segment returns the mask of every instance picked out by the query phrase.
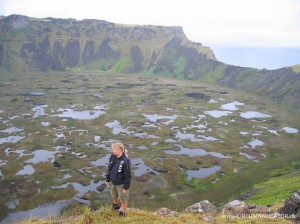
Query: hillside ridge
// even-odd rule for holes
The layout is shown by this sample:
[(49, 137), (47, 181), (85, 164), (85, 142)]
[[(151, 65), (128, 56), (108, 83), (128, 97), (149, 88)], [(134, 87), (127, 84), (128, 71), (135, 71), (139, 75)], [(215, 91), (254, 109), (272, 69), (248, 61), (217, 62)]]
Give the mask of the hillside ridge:
[(86, 19), (82, 20), (51, 18), (38, 19), (20, 15), (12, 15), (0, 18), (0, 71), (7, 72), (25, 72), (38, 71), (43, 72), (51, 70), (57, 71), (76, 70), (85, 70), (118, 73), (142, 73), (208, 82), (243, 90), (265, 96), (294, 110), (300, 111), (300, 78), (298, 66), (281, 68), (276, 70), (259, 69), (228, 65), (217, 60), (213, 52), (210, 48), (189, 40), (184, 33), (182, 27), (177, 26), (129, 25), (111, 23), (104, 20)]

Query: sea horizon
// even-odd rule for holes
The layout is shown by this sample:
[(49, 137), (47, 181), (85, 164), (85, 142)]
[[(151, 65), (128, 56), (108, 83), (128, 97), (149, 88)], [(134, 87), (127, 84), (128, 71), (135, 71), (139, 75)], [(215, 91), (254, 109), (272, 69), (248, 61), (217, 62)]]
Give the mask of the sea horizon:
[(279, 69), (285, 67), (290, 67), (300, 63), (300, 48), (280, 47), (235, 47), (230, 47), (216, 46), (211, 48), (214, 52), (215, 56), (217, 60), (227, 64), (244, 67), (251, 67), (261, 69), (267, 69), (272, 70)]

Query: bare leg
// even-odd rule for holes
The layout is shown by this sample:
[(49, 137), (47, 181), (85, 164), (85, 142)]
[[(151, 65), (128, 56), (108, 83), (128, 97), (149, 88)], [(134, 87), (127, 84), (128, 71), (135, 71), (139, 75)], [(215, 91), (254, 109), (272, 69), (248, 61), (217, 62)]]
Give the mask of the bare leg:
[(121, 211), (125, 213), (127, 209), (128, 204), (128, 200), (126, 201), (122, 203), (121, 204), (120, 212)]
[(115, 204), (119, 204), (119, 200), (118, 197), (114, 197), (113, 200), (114, 205)]

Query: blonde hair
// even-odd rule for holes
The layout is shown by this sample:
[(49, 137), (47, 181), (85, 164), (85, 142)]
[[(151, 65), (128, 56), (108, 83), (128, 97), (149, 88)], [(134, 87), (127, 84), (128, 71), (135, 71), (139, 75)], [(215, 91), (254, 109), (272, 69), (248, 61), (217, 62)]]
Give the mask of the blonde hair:
[(111, 147), (114, 148), (119, 151), (123, 153), (128, 157), (128, 151), (123, 144), (124, 143), (118, 142), (114, 142), (116, 143), (113, 143), (112, 142)]

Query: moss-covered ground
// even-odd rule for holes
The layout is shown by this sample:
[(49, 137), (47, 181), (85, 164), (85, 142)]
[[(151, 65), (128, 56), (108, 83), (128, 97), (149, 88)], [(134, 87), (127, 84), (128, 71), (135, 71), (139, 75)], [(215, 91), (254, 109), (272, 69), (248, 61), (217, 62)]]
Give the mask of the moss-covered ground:
[[(1, 194), (0, 203), (2, 217), (8, 212), (29, 209), (41, 204), (62, 199), (70, 200), (79, 192), (74, 187), (75, 183), (85, 187), (105, 180), (106, 162), (94, 166), (92, 163), (110, 154), (110, 143), (117, 140), (124, 142), (129, 151), (129, 156), (132, 160), (141, 158), (144, 164), (139, 163), (133, 164), (133, 176), (130, 201), (131, 207), (155, 209), (164, 206), (178, 210), (182, 210), (187, 206), (205, 199), (220, 205), (265, 179), (271, 171), (283, 165), (299, 160), (299, 134), (286, 133), (282, 128), (289, 127), (300, 130), (299, 116), (266, 99), (254, 95), (199, 82), (137, 74), (113, 74), (78, 71), (74, 72), (23, 73), (15, 74), (0, 73), (1, 118), (0, 127), (1, 148), (0, 153)], [(99, 204), (106, 203), (102, 186), (96, 189), (89, 190), (81, 196)], [(76, 112), (89, 111), (88, 116), (101, 111), (101, 115), (93, 119), (80, 119), (57, 116), (71, 109)], [(237, 101), (244, 103), (227, 116), (215, 117), (209, 115), (209, 111), (227, 111), (221, 106)], [(192, 177), (188, 180), (188, 172), (207, 168), (220, 165), (220, 170), (203, 178)], [(206, 154), (197, 156), (167, 154), (165, 150), (179, 151), (182, 147), (191, 150), (204, 150)], [(269, 115), (272, 117), (247, 119), (240, 116), (242, 112), (254, 111)], [(35, 163), (30, 161), (39, 150), (54, 154), (45, 160)], [(151, 185), (151, 178), (158, 175), (167, 183), (163, 188)], [(33, 174), (17, 175), (24, 167), (30, 165), (34, 170)], [(24, 138), (14, 143), (4, 140), (12, 135)], [(6, 205), (18, 199), (17, 205), (12, 209), (8, 209)], [(250, 143), (258, 139), (264, 145), (254, 146)], [(22, 129), (10, 133), (4, 131), (12, 127)], [(214, 153), (222, 154), (227, 158), (215, 157)], [(45, 94), (33, 97), (32, 92)], [(146, 116), (156, 116), (156, 120), (152, 120)], [(118, 123), (115, 130), (109, 126)], [(43, 105), (43, 111), (35, 109)], [(32, 186), (28, 190), (23, 186)], [(253, 158), (249, 159), (244, 153)], [(30, 181), (31, 185), (25, 184)]]

